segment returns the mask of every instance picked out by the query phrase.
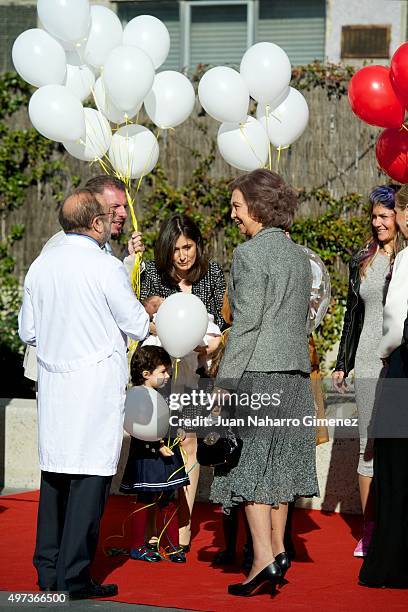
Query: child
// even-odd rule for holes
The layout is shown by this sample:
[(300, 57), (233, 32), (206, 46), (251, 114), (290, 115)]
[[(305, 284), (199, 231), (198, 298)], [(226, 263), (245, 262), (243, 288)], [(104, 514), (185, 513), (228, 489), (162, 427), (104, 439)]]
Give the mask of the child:
[[(156, 513), (157, 533), (163, 532), (163, 541), (170, 560), (179, 563), (184, 563), (186, 559), (184, 552), (179, 549), (177, 507), (175, 503), (175, 494), (176, 490), (189, 484), (189, 479), (186, 473), (180, 451), (177, 446), (172, 449), (162, 440), (155, 442), (148, 442), (132, 437), (128, 459), (120, 489), (124, 493), (137, 493), (139, 501), (146, 507), (134, 513), (132, 517), (132, 542), (130, 555), (132, 559), (157, 562), (163, 559), (158, 551), (157, 542), (151, 543), (152, 533), (147, 534), (147, 526), (151, 527)], [(138, 386), (144, 386), (156, 389), (163, 387), (169, 379), (169, 371), (171, 367), (171, 358), (163, 348), (155, 346), (146, 346), (137, 349), (132, 357), (130, 369), (132, 384)]]
[[(207, 378), (208, 374), (209, 356), (217, 349), (221, 341), (221, 332), (219, 327), (215, 324), (213, 315), (208, 314), (208, 324), (206, 333), (200, 345), (178, 362), (178, 367), (177, 386), (182, 386), (193, 388), (197, 387), (200, 376)], [(156, 334), (155, 323), (156, 314), (164, 299), (159, 296), (153, 295), (144, 300), (143, 305), (151, 320), (151, 330), (153, 333), (144, 341), (142, 346), (152, 345), (157, 346), (161, 346), (160, 340)]]
[[(185, 393), (192, 389), (198, 389), (200, 378), (207, 375), (207, 361), (210, 354), (214, 351), (221, 341), (221, 332), (219, 328), (214, 322), (213, 316), (209, 314), (206, 333), (200, 345), (182, 358), (174, 361), (174, 373), (172, 383), (172, 392), (179, 393)], [(187, 553), (190, 549), (191, 533), (191, 519), (200, 471), (196, 456), (197, 440), (193, 429), (183, 426), (184, 439), (181, 444), (190, 482), (189, 486), (180, 491), (179, 500), (180, 544), (183, 551)], [(154, 326), (156, 313), (161, 304), (164, 300), (158, 296), (151, 296), (142, 303), (152, 319), (151, 328), (152, 334), (143, 343), (143, 347), (150, 345), (161, 346), (160, 339), (155, 335), (156, 331)], [(183, 417), (192, 419), (200, 413), (201, 409), (194, 406), (183, 406)]]

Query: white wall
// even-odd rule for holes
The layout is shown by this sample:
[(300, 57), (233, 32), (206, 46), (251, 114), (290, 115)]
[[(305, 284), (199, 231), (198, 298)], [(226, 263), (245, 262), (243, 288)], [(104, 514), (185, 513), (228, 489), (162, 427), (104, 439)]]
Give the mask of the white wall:
[(328, 61), (336, 63), (340, 62), (341, 44), (341, 29), (343, 25), (391, 25), (391, 41), (390, 50), (391, 56), (401, 43), (405, 41), (406, 33), (406, 2), (398, 0), (327, 0), (326, 39), (326, 53)]

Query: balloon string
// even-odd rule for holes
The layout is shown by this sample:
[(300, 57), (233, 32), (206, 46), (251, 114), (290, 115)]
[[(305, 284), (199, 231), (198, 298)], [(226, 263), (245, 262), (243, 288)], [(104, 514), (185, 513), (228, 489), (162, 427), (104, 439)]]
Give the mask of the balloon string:
[[(173, 519), (178, 511), (178, 505), (177, 505), (169, 520), (166, 522), (163, 528), (158, 537), (157, 541), (158, 549), (160, 546), (160, 542), (163, 535), (170, 523)], [(171, 556), (171, 555), (181, 551), (183, 549), (179, 548), (180, 549), (169, 552), (164, 551), (162, 555), (162, 556), (166, 557)]]
[(178, 375), (179, 366), (180, 358), (175, 358), (173, 372), (173, 381), (176, 382)]
[(404, 124), (402, 124), (401, 127), (401, 129), (406, 129), (404, 130), (408, 131), (408, 127)]
[[(146, 174), (147, 167), (150, 165), (153, 154), (154, 152), (155, 146), (153, 143), (150, 154), (148, 158), (142, 171), (142, 173), (139, 179), (136, 190), (136, 193), (138, 193), (140, 189), (142, 181)], [(160, 128), (159, 128), (156, 135), (156, 140), (158, 141), (160, 134)]]
[[(102, 548), (105, 556), (108, 556), (108, 552), (106, 550), (106, 544), (108, 540), (116, 538), (117, 539), (125, 539), (125, 527), (128, 520), (134, 515), (140, 512), (156, 505), (158, 501), (162, 495), (162, 492), (159, 497), (155, 502), (145, 505), (140, 508), (138, 508), (125, 517), (125, 518), (122, 522), (121, 529), (121, 533), (112, 535), (105, 538)], [(132, 502), (135, 504), (138, 502)]]
[(282, 146), (280, 145), (277, 149), (278, 154), (277, 157), (276, 172), (278, 172), (279, 168), (280, 161), (281, 157)]
[(198, 465), (198, 463), (197, 460), (187, 472), (187, 475), (191, 473), (189, 472), (192, 472), (194, 468), (195, 469)]
[[(157, 499), (152, 503), (144, 505), (140, 508), (138, 508), (125, 517), (125, 518), (122, 522), (121, 529), (121, 533), (112, 535), (105, 538), (103, 545), (103, 551), (106, 557), (109, 554), (106, 549), (106, 543), (111, 539), (125, 539), (125, 530), (126, 524), (131, 517), (141, 511), (157, 506), (164, 493), (160, 493)], [(183, 463), (183, 465), (172, 473), (167, 479), (167, 483), (172, 479), (174, 475), (185, 468), (187, 454), (180, 444), (180, 437), (176, 436), (171, 446), (169, 442), (168, 446), (171, 450), (179, 445)], [(178, 511), (178, 506), (177, 506), (171, 517), (166, 523), (159, 535), (157, 541), (158, 551), (160, 548), (160, 541), (168, 526)], [(171, 553), (166, 553), (164, 550), (161, 555), (165, 557), (169, 554), (173, 554), (179, 551), (175, 551)], [(196, 464), (192, 465), (194, 469)], [(192, 470), (190, 469), (188, 473), (187, 474)]]
[(239, 126), (241, 134), (244, 140), (248, 145), (261, 166), (263, 166), (263, 162), (262, 161), (257, 154), (254, 148), (248, 138), (244, 130), (245, 123), (240, 123)]
[(269, 129), (268, 125), (269, 117), (269, 113), (270, 109), (269, 105), (266, 105), (265, 109), (266, 113), (266, 129), (268, 137), (268, 166), (270, 171), (272, 171), (272, 150), (271, 143), (269, 137)]

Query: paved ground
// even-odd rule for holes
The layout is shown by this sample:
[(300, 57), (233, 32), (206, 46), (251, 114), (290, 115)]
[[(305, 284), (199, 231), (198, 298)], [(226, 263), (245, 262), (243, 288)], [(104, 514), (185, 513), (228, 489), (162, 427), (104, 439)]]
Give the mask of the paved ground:
[[(180, 612), (180, 609), (140, 605), (118, 603), (110, 601), (88, 600), (84, 600), (82, 601), (70, 602), (62, 605), (38, 604), (30, 606), (19, 606), (18, 609), (22, 610), (26, 609), (37, 610), (41, 609), (46, 610), (60, 611), (69, 610), (69, 612), (81, 612), (89, 610), (94, 611), (99, 611), (128, 612), (136, 611), (139, 612), (151, 612), (155, 611), (168, 612)], [(16, 608), (15, 604), (9, 604), (1, 602), (0, 605), (0, 612), (6, 612)], [(182, 610), (189, 612), (186, 608)], [(4, 597), (3, 593), (0, 594)]]

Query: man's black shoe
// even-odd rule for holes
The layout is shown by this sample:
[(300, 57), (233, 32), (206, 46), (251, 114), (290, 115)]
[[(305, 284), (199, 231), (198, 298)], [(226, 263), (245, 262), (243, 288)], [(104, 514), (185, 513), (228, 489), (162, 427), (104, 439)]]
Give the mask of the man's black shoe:
[(115, 584), (107, 584), (103, 585), (92, 583), (90, 585), (82, 589), (75, 591), (69, 593), (70, 600), (74, 600), (96, 598), (103, 598), (116, 596), (118, 593), (118, 586)]

